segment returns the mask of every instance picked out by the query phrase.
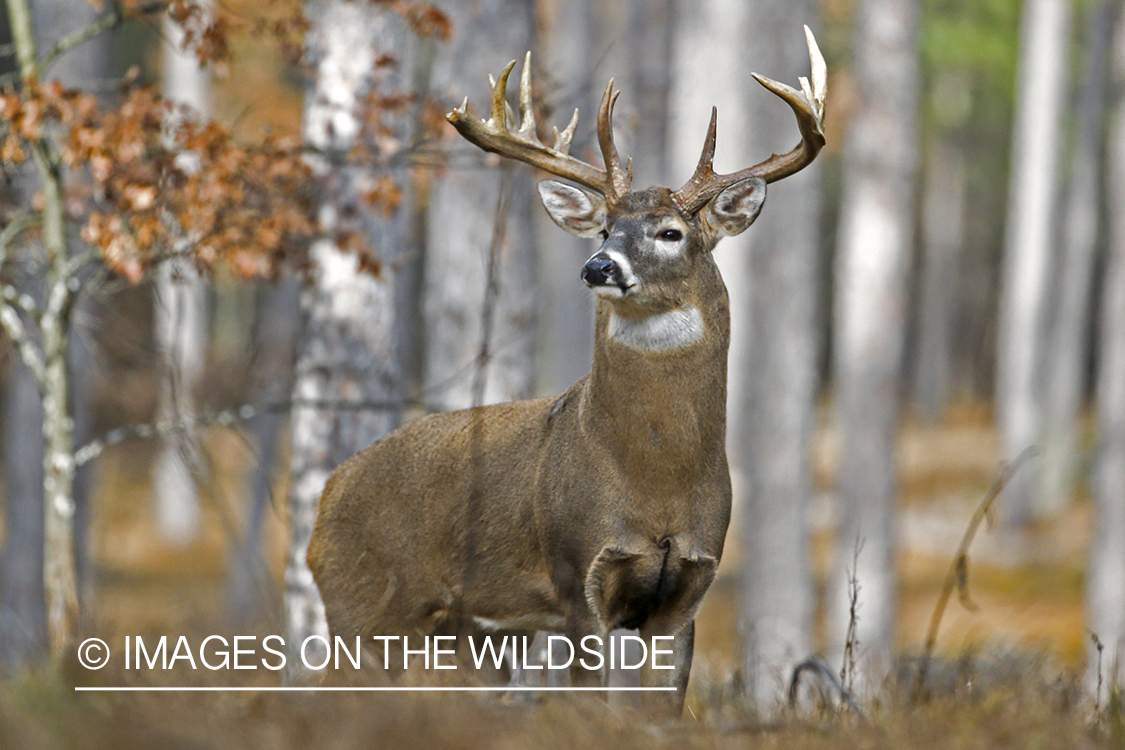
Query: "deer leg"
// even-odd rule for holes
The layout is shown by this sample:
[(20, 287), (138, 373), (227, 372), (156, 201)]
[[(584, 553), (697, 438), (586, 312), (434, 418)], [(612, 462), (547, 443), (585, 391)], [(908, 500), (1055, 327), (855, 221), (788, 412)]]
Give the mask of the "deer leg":
[[(644, 692), (643, 705), (648, 713), (679, 716), (682, 712), (692, 663), (694, 643), (694, 619), (673, 634), (657, 624), (647, 623), (638, 631), (649, 651), (649, 656), (639, 669), (641, 687), (675, 688), (676, 690)], [(657, 656), (652, 652), (657, 649), (662, 652), (671, 650), (672, 654), (662, 653)], [(653, 641), (655, 635), (659, 640)]]
[(582, 616), (572, 618), (567, 624), (566, 635), (575, 649), (575, 656), (569, 670), (571, 687), (605, 687), (608, 683), (608, 671), (606, 663), (606, 646), (608, 639), (608, 633), (589, 612)]

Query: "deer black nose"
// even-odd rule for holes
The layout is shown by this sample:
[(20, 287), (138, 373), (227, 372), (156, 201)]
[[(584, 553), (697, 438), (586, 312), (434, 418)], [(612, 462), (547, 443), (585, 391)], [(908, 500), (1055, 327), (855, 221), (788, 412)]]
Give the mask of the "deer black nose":
[(605, 254), (598, 253), (588, 260), (581, 272), (581, 279), (587, 284), (593, 286), (606, 284), (618, 271), (618, 265)]

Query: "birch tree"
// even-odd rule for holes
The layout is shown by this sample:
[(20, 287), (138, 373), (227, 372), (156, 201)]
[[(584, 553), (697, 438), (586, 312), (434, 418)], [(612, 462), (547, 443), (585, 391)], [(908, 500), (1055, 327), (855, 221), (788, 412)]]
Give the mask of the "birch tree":
[(917, 148), (916, 117), (918, 87), (917, 4), (914, 0), (863, 0), (856, 9), (853, 64), (858, 100), (845, 145), (843, 195), (835, 284), (834, 338), (835, 416), (842, 448), (836, 489), (842, 521), (837, 537), (837, 558), (829, 590), (829, 626), (835, 653), (843, 653), (852, 605), (847, 578), (857, 581), (857, 686), (864, 690), (876, 687), (891, 666), (897, 601), (895, 553), (896, 449), (902, 386), (902, 365), (906, 320), (906, 285), (913, 233), (913, 195)]
[[(0, 591), (0, 661), (17, 667), (32, 662), (41, 652), (46, 639), (43, 598), (44, 587), (43, 418), (36, 379), (18, 355), (11, 361), (4, 462), (7, 538)], [(85, 392), (94, 375), (90, 350), (92, 343), (90, 333), (80, 328), (67, 344), (68, 398), (75, 439), (83, 442), (91, 438), (91, 420)], [(61, 50), (46, 75), (69, 86), (88, 84), (107, 75), (107, 40), (101, 36), (74, 48)], [(31, 7), (36, 42), (45, 41), (48, 48), (94, 21), (98, 15), (94, 7), (44, 0)], [(19, 241), (22, 231), (17, 222), (10, 224), (4, 251), (18, 249), (24, 252), (12, 252), (14, 291), (24, 294), (38, 306), (42, 305), (41, 265), (36, 253)], [(72, 541), (77, 593), (84, 571), (85, 546), (83, 532), (89, 504), (89, 467), (77, 470), (72, 487), (74, 512)], [(33, 164), (5, 165), (16, 178), (14, 186), (24, 204), (31, 201), (37, 180)], [(93, 309), (88, 298), (78, 300), (81, 315), (90, 317)]]
[[(750, 288), (749, 329), (740, 360), (730, 359), (743, 378), (738, 408), (738, 431), (728, 455), (743, 469), (744, 484), (736, 497), (741, 511), (740, 529), (744, 555), (740, 609), (743, 679), (751, 698), (764, 709), (783, 705), (791, 668), (810, 654), (813, 644), (813, 588), (807, 519), (813, 491), (810, 457), (818, 376), (817, 362), (820, 346), (816, 305), (819, 245), (820, 167), (816, 166), (770, 187), (769, 207), (746, 233), (749, 240), (748, 278), (741, 281)], [(780, 0), (758, 6), (748, 27), (746, 67), (789, 83), (809, 74), (809, 56), (801, 32), (803, 23), (815, 27), (816, 9), (813, 1)], [(750, 147), (758, 158), (785, 151), (797, 137), (790, 113), (755, 87), (749, 114)]]
[[(461, 408), (476, 404), (501, 402), (531, 396), (534, 385), (534, 330), (536, 302), (531, 173), (524, 167), (505, 163), (494, 169), (495, 159), (486, 158), (487, 168), (457, 168), (456, 164), (479, 162), (472, 146), (454, 140), (450, 148), (451, 163), (433, 182), (430, 198), (423, 312), (427, 337), (424, 369), (427, 392), (441, 408)], [(453, 2), (438, 3), (452, 20), (453, 38), (438, 53), (434, 69), (435, 94), (448, 112), (470, 92), (480, 91), (509, 61), (531, 47), (532, 27), (532, 0), (483, 0), (471, 5)]]
[[(1025, 0), (1022, 11), (1017, 96), (1012, 149), (1013, 156), (1005, 238), (999, 318), (996, 384), (997, 418), (1004, 453), (1009, 460), (1042, 438), (1042, 385), (1051, 249), (1056, 239), (1056, 221), (1061, 185), (1059, 163), (1071, 16), (1071, 0)], [(1006, 492), (1007, 498), (1003, 506), (1007, 522), (1021, 525), (1052, 510), (1041, 504), (1043, 493), (1034, 491), (1038, 473), (1029, 471), (1016, 474)]]
[(1125, 681), (1125, 95), (1125, 24), (1118, 15), (1112, 68), (1116, 95), (1109, 129), (1107, 209), (1109, 248), (1103, 280), (1101, 314), (1101, 340), (1096, 388), (1098, 428), (1098, 449), (1093, 487), (1095, 504), (1094, 533), (1086, 590), (1088, 627), (1105, 646), (1101, 655), (1091, 646), (1088, 663), (1089, 684), (1094, 687), (1100, 679), (1105, 688), (1119, 688)]
[[(206, 350), (207, 329), (205, 287), (190, 256), (179, 254), (160, 267), (155, 293), (154, 323), (158, 350), (162, 358), (163, 369), (157, 409), (158, 419), (190, 418), (194, 413), (195, 390), (202, 372)], [(195, 479), (199, 467), (198, 442), (194, 436), (181, 433), (164, 440), (155, 461), (153, 479), (157, 526), (164, 538), (175, 544), (185, 544), (196, 536), (200, 518), (200, 508)], [(210, 74), (192, 51), (184, 49), (185, 29), (170, 18), (166, 18), (163, 30), (163, 86), (165, 98), (188, 108), (188, 116), (203, 122), (209, 117)], [(179, 157), (190, 162), (190, 153)]]
[(1107, 0), (1087, 7), (1084, 86), (1079, 104), (1075, 146), (1062, 221), (1062, 234), (1057, 262), (1056, 289), (1050, 351), (1045, 363), (1043, 476), (1038, 507), (1047, 513), (1055, 513), (1068, 505), (1077, 486), (1081, 452), (1079, 416), (1086, 388), (1099, 227), (1099, 202), (1104, 144), (1104, 124), (1112, 37), (1121, 8), (1121, 0)]
[[(376, 64), (383, 59), (401, 60), (405, 28), (400, 18), (379, 8), (340, 0), (312, 0), (306, 10), (309, 25), (306, 52), (313, 77), (306, 97), (303, 127), (305, 141), (317, 151), (312, 166), (322, 185), (318, 214), (321, 236), (310, 246), (310, 278), (301, 291), (302, 332), (298, 345), (291, 420), (290, 544), (285, 597), (289, 648), (298, 648), (308, 635), (328, 634), (322, 604), (305, 557), (322, 489), (331, 471), (353, 453), (381, 438), (396, 426), (401, 415), (397, 409), (339, 411), (318, 408), (318, 402), (345, 400), (389, 403), (400, 397), (395, 357), (393, 265), (384, 261), (395, 253), (403, 231), (402, 209), (381, 216), (365, 199), (382, 177), (371, 169), (347, 164), (348, 154), (372, 135), (364, 119), (369, 99), (388, 93), (397, 83), (387, 67)], [(384, 156), (393, 128), (382, 134), (374, 152)], [(363, 247), (341, 245), (340, 238), (361, 237)]]

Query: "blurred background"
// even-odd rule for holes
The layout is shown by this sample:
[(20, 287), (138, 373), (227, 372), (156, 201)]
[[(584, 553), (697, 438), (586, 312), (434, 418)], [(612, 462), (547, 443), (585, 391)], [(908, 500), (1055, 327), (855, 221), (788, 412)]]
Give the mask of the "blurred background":
[[(466, 96), (476, 114), (487, 111), (488, 76), (531, 49), (540, 129), (580, 116), (574, 151), (596, 162), (595, 105), (609, 77), (623, 90), (616, 117), (618, 149), (633, 159), (637, 186), (682, 184), (697, 162), (712, 104), (718, 107), (717, 171), (734, 172), (799, 142), (792, 112), (750, 78), (751, 70), (792, 85), (810, 72), (802, 23), (813, 29), (828, 64), (827, 146), (811, 168), (770, 188), (766, 208), (752, 229), (715, 249), (733, 303), (727, 438), (736, 505), (721, 571), (699, 614), (695, 681), (733, 682), (760, 706), (780, 702), (794, 664), (817, 652), (836, 670), (849, 651), (861, 678), (877, 683), (899, 657), (920, 653), (935, 604), (968, 522), (1007, 462), (1036, 449), (1004, 485), (956, 578), (963, 592), (942, 620), (937, 652), (1028, 653), (1115, 685), (1125, 631), (1125, 39), (1120, 0), (445, 0), (430, 6), (385, 2), (224, 0), (214, 3), (133, 4), (102, 33), (63, 53), (42, 77), (93, 95), (108, 113), (120, 108), (122, 76), (191, 107), (186, 117), (221, 123), (230, 144), (300, 138), (315, 223), (303, 250), (263, 261), (253, 249), (213, 262), (187, 231), (134, 273), (94, 240), (96, 276), (69, 311), (68, 388), (74, 435), (73, 547), (78, 630), (95, 634), (236, 631), (301, 633), (316, 630), (315, 590), (302, 560), (318, 496), (332, 467), (398, 425), (427, 412), (557, 393), (589, 370), (594, 303), (577, 275), (595, 246), (561, 232), (537, 203), (532, 169), (487, 157), (459, 139), (442, 116)], [(6, 325), (3, 343), (3, 517), (0, 571), (0, 669), (15, 675), (41, 662), (51, 647), (44, 564), (44, 392)], [(44, 177), (5, 146), (1, 195), (4, 307), (49, 354), (28, 299), (44, 300), (52, 278), (45, 232), (23, 231), (24, 216), (44, 211)], [(37, 54), (123, 7), (108, 1), (30, 0)], [(90, 237), (81, 231), (106, 195), (79, 189), (94, 169), (84, 162), (62, 170), (68, 248), (78, 254)], [(0, 29), (0, 74), (13, 94), (20, 86), (18, 24), (9, 6)]]

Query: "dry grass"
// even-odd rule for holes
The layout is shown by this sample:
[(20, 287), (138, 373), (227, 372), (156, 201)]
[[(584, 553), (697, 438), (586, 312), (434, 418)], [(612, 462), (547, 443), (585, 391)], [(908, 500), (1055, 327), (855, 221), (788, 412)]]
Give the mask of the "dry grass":
[[(891, 690), (869, 706), (867, 722), (830, 711), (799, 716), (783, 713), (766, 721), (744, 709), (732, 692), (695, 684), (684, 720), (654, 722), (629, 708), (609, 706), (596, 697), (552, 697), (527, 704), (471, 695), (198, 693), (194, 694), (74, 693), (74, 684), (139, 684), (136, 675), (108, 669), (93, 674), (69, 663), (58, 674), (29, 676), (0, 686), (0, 750), (32, 748), (264, 748), (537, 748), (723, 748), (1073, 748), (1121, 747), (1125, 737), (1119, 704), (1092, 718), (1090, 704), (1079, 700), (1073, 682), (1044, 670), (1042, 662), (1012, 661), (991, 663), (966, 662), (934, 668), (935, 684), (942, 692), (925, 704), (900, 702)], [(179, 684), (201, 684), (198, 677), (172, 679)]]

